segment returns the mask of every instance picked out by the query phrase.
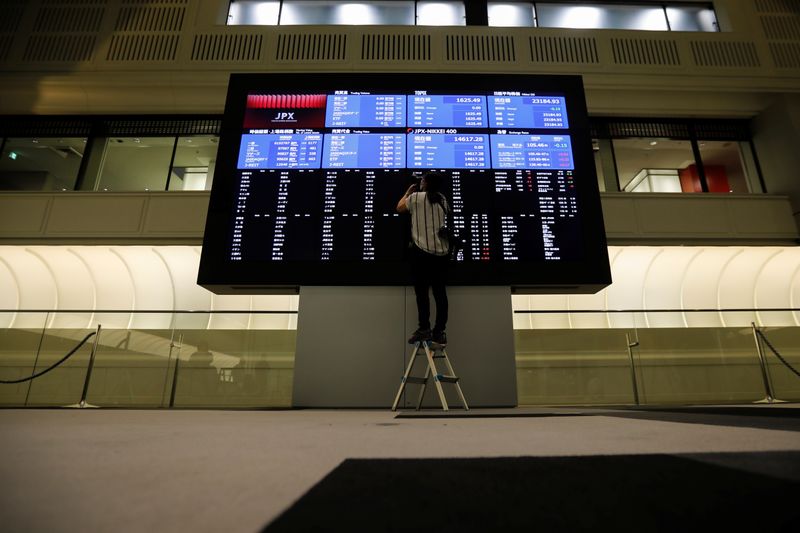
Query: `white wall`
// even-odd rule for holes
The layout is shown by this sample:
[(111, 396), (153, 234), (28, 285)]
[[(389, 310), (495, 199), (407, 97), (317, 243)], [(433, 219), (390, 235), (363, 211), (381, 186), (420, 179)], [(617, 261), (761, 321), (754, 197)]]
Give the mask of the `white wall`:
[[(200, 253), (199, 246), (0, 246), (0, 310), (0, 328), (40, 328), (45, 322), (49, 328), (92, 328), (99, 323), (106, 329), (161, 329), (172, 327), (172, 310), (209, 312), (180, 316), (181, 326), (197, 329), (296, 329), (296, 314), (257, 314), (250, 311), (297, 311), (298, 296), (215, 295), (196, 284)], [(765, 312), (769, 309), (800, 307), (800, 247), (766, 247), (609, 246), (614, 284), (594, 295), (513, 296), (513, 310), (549, 310), (574, 312), (529, 314), (515, 313), (516, 329), (747, 326), (752, 322), (773, 326), (799, 326), (800, 312)], [(760, 311), (692, 313), (697, 309), (756, 309)], [(647, 313), (603, 313), (608, 310), (643, 310)], [(50, 314), (19, 312), (25, 310), (57, 310)], [(243, 312), (239, 314), (213, 313), (224, 310)], [(667, 309), (679, 312), (665, 313), (653, 311)], [(592, 309), (599, 313), (578, 313)]]
[[(29, 328), (41, 327), (45, 320), (48, 327), (94, 328), (99, 322), (105, 329), (164, 329), (172, 326), (174, 318), (170, 313), (144, 313), (140, 311), (243, 311), (239, 314), (212, 313), (186, 314), (179, 317), (181, 327), (197, 329), (296, 329), (296, 314), (254, 314), (250, 311), (297, 311), (298, 296), (257, 296), (215, 295), (196, 284), (200, 253), (200, 246), (0, 246), (0, 310), (47, 310), (62, 311), (45, 316), (40, 313), (0, 313), (0, 327)], [(65, 310), (86, 312), (65, 314)], [(113, 313), (100, 313), (96, 311), (121, 311)]]
[[(568, 310), (572, 313), (515, 314), (515, 329), (586, 328), (722, 327), (748, 327), (752, 323), (768, 326), (797, 326), (800, 322), (800, 311), (767, 312), (767, 309), (797, 308), (800, 303), (800, 247), (691, 247), (687, 246), (659, 247), (630, 246), (626, 247), (609, 247), (613, 284), (594, 295), (550, 295), (513, 297), (514, 310)], [(602, 313), (611, 310), (642, 310), (646, 313)], [(730, 311), (692, 312), (708, 310), (752, 309), (757, 311), (735, 312)], [(599, 311), (595, 313), (576, 312), (590, 310)], [(655, 310), (677, 310), (668, 313)]]

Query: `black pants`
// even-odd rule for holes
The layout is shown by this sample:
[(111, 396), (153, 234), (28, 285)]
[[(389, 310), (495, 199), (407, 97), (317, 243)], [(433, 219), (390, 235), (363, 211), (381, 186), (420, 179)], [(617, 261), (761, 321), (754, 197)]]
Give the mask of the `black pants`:
[(430, 329), (430, 312), (429, 289), (432, 290), (437, 310), (434, 331), (445, 331), (448, 318), (448, 302), (445, 285), (449, 259), (445, 256), (437, 256), (423, 251), (412, 245), (411, 256), (412, 277), (415, 291), (418, 314), (419, 329)]

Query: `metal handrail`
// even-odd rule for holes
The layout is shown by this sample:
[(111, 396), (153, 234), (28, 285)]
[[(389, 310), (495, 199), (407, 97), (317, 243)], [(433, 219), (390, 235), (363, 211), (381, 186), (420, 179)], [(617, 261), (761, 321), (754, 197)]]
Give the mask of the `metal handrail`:
[(249, 314), (297, 314), (298, 310), (148, 310), (127, 310), (115, 309), (111, 310), (99, 309), (0, 309), (0, 313), (100, 313), (145, 314)]
[[(0, 313), (110, 313), (133, 314), (247, 314), (298, 314), (298, 310), (157, 310), (147, 309), (143, 310), (99, 309), (0, 309)], [(513, 313), (520, 314), (586, 313), (702, 313), (715, 312), (800, 312), (800, 308), (785, 307), (787, 308), (710, 308), (688, 309), (570, 309), (513, 310)]]
[(542, 314), (565, 313), (689, 313), (730, 312), (780, 312), (795, 311), (800, 312), (800, 308), (711, 308), (707, 309), (702, 308), (698, 309), (612, 309), (604, 310), (600, 309), (588, 310), (589, 309), (562, 310), (514, 310), (513, 312), (519, 314)]

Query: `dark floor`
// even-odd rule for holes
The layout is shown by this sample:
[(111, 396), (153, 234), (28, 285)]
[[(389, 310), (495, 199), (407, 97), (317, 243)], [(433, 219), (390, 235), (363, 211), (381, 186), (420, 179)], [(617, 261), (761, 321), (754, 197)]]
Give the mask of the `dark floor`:
[[(785, 500), (787, 494), (798, 494), (800, 462), (799, 405), (770, 405), (653, 409), (561, 408), (452, 411), (443, 419), (438, 411), (407, 412), (330, 410), (260, 411), (0, 410), (0, 513), (5, 531), (112, 531), (287, 531), (330, 530), (333, 523), (351, 530), (385, 531), (418, 529), (447, 531), (532, 530), (622, 529), (682, 531), (699, 527), (780, 531), (788, 523), (797, 524), (796, 506)], [(751, 510), (762, 518), (752, 523)]]

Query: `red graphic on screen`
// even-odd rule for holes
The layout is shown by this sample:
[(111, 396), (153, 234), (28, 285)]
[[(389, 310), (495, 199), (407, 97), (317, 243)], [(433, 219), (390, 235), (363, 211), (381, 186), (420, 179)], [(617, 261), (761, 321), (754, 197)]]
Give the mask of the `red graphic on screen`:
[(248, 129), (269, 128), (319, 128), (324, 127), (325, 121), (326, 94), (248, 94), (243, 126)]

